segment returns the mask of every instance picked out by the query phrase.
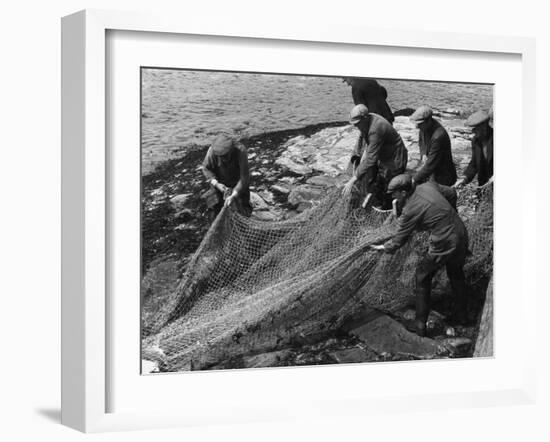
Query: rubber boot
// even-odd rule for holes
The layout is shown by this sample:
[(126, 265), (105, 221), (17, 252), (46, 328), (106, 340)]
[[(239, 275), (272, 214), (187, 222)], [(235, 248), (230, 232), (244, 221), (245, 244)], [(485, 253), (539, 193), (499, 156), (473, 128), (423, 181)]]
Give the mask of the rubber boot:
[(415, 330), (416, 334), (422, 337), (426, 336), (426, 325), (429, 314), (430, 308), (430, 287), (420, 287), (416, 292), (416, 305)]

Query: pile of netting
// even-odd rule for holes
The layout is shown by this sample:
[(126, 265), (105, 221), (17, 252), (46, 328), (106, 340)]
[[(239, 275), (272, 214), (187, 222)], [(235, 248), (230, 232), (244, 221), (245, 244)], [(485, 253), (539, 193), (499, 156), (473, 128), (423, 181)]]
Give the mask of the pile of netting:
[[(163, 363), (167, 371), (209, 368), (234, 357), (279, 349), (292, 344), (298, 336), (319, 336), (338, 329), (355, 311), (367, 307), (391, 313), (411, 303), (413, 296), (415, 268), (419, 257), (427, 251), (427, 232), (415, 233), (404, 246), (392, 255), (375, 251), (368, 246), (386, 241), (395, 232), (396, 222), (390, 212), (361, 208), (362, 195), (343, 198), (340, 189), (333, 189), (319, 204), (291, 219), (278, 222), (267, 222), (244, 217), (230, 209), (224, 209), (217, 218), (192, 258), (176, 290), (142, 322), (143, 350), (155, 348), (163, 354)], [(459, 192), (458, 208), (469, 232), (471, 254), (465, 267), (467, 283), (474, 284), (492, 273), (493, 227), (493, 191), (491, 185), (482, 188), (467, 187)]]

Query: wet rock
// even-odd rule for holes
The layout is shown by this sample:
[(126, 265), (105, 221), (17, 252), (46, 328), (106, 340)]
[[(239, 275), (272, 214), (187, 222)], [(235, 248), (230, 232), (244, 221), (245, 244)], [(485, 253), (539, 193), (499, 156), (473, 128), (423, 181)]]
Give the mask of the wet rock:
[(290, 193), (290, 189), (286, 187), (279, 185), (274, 185), (270, 188), (275, 192), (277, 192), (284, 195), (288, 195)]
[(335, 362), (340, 363), (354, 363), (365, 362), (371, 360), (369, 354), (360, 348), (355, 347), (355, 348), (348, 349), (331, 352), (330, 351), (329, 355)]
[(259, 192), (260, 197), (266, 202), (269, 204), (273, 204), (274, 202), (273, 194), (271, 192), (267, 191), (264, 190), (264, 191)]
[(464, 337), (450, 337), (452, 338), (447, 338), (442, 341), (442, 345), (449, 351), (451, 357), (462, 357), (467, 356), (472, 346), (472, 340), (468, 338)]
[[(317, 162), (311, 165), (312, 171), (324, 173), (330, 176), (334, 176), (340, 173), (343, 169), (340, 165), (331, 164), (327, 164), (322, 161), (317, 161)], [(345, 158), (346, 165), (348, 160), (346, 159)]]
[(288, 203), (294, 207), (298, 207), (301, 203), (321, 200), (326, 194), (325, 190), (319, 187), (307, 184), (301, 185), (292, 190), (288, 198)]
[(313, 186), (330, 187), (335, 186), (337, 181), (335, 177), (322, 175), (320, 176), (315, 176), (310, 178), (305, 182), (308, 184), (315, 185)]
[(449, 337), (455, 337), (457, 334), (455, 328), (451, 326), (448, 326), (445, 331), (445, 335)]
[(352, 335), (356, 336), (370, 348), (379, 353), (385, 352), (397, 355), (406, 356), (422, 359), (431, 359), (436, 357), (440, 354), (439, 347), (436, 342), (428, 338), (422, 338), (415, 334), (410, 332), (402, 325), (389, 317), (384, 315), (358, 328), (351, 331)]
[(251, 205), (254, 210), (265, 210), (269, 209), (269, 205), (264, 201), (260, 195), (254, 192), (250, 192), (250, 201)]
[(306, 175), (311, 173), (314, 171), (308, 166), (303, 164), (299, 164), (295, 162), (289, 158), (285, 157), (281, 157), (274, 162), (279, 165), (288, 169), (294, 173), (298, 175)]
[(243, 366), (246, 368), (251, 368), (270, 367), (279, 365), (283, 361), (289, 358), (291, 354), (290, 350), (282, 350), (280, 351), (265, 353), (248, 357), (243, 358)]
[(196, 214), (193, 210), (186, 208), (184, 208), (176, 213), (175, 216), (177, 218), (190, 218), (196, 216)]
[(176, 211), (177, 211), (181, 210), (185, 208), (185, 205), (189, 200), (192, 195), (192, 193), (183, 193), (185, 194), (180, 194), (175, 196), (170, 199), (170, 202)]

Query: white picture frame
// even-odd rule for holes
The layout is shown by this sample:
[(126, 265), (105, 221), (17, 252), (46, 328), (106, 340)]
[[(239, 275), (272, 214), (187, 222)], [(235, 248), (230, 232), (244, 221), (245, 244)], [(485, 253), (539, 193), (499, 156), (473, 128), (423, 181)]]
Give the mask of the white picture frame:
[[(270, 25), (229, 21), (222, 23), (199, 17), (186, 18), (94, 10), (87, 10), (62, 18), (62, 373), (62, 423), (83, 432), (93, 432), (231, 422), (242, 422), (343, 414), (366, 414), (379, 411), (396, 412), (410, 409), (413, 402), (415, 409), (427, 409), (533, 403), (536, 388), (532, 354), (534, 340), (525, 339), (520, 362), (513, 377), (502, 387), (459, 392), (377, 396), (376, 400), (361, 392), (353, 396), (335, 394), (327, 399), (316, 398), (292, 407), (275, 402), (271, 407), (254, 403), (252, 394), (240, 399), (239, 408), (250, 412), (237, 415), (223, 411), (223, 401), (216, 407), (198, 407), (192, 411), (183, 407), (130, 411), (109, 411), (109, 391), (114, 388), (108, 374), (111, 359), (108, 328), (112, 318), (108, 301), (109, 279), (110, 204), (106, 121), (108, 117), (107, 108), (108, 80), (105, 75), (108, 54), (106, 40), (108, 32), (146, 32), (172, 36), (212, 36), (245, 39), (249, 41), (308, 42), (331, 45), (410, 49), (477, 54), (508, 54), (521, 58), (521, 137), (522, 173), (529, 173), (535, 166), (533, 118), (535, 94), (535, 48), (533, 39), (510, 37), (494, 37), (445, 33), (406, 32), (322, 25), (297, 28), (280, 23)], [(522, 234), (518, 252), (522, 261), (521, 296), (523, 336), (533, 336), (536, 325), (526, 318), (534, 318), (537, 304), (534, 271), (526, 264), (536, 229), (531, 228), (535, 218), (536, 194), (522, 185), (515, 192), (527, 209), (520, 217)], [(243, 371), (238, 374), (215, 373), (208, 379), (231, 379), (262, 386), (270, 375), (267, 370)], [(365, 370), (362, 364), (354, 367), (323, 367), (325, 376), (334, 376), (335, 370), (345, 370), (345, 377), (360, 377)], [(164, 384), (175, 382), (175, 376), (162, 376)], [(304, 372), (297, 369), (292, 375), (287, 369), (285, 379)], [(496, 294), (501, 286), (496, 282)]]

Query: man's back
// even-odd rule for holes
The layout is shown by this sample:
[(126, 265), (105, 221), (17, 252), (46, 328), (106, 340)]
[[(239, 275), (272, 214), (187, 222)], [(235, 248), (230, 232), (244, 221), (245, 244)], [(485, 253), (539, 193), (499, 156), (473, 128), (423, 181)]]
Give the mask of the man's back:
[(386, 101), (387, 95), (387, 90), (374, 79), (360, 78), (353, 79), (352, 90), (352, 95), (354, 104), (362, 104), (366, 105), (370, 112), (373, 112), (382, 116), (391, 123), (395, 120), (392, 112)]
[(430, 178), (434, 179), (437, 183), (449, 186), (454, 184), (457, 178), (456, 169), (452, 157), (450, 137), (444, 127), (435, 119), (431, 121), (433, 125), (429, 130), (423, 131), (421, 130), (419, 134), (419, 145), (421, 153), (427, 156), (426, 164), (416, 173), (414, 177), (416, 181), (421, 183)]
[(426, 230), (430, 232), (430, 253), (434, 256), (451, 254), (459, 247), (464, 248), (464, 253), (467, 246), (467, 231), (462, 221), (455, 210), (439, 190), (437, 184), (431, 182), (418, 185), (408, 200), (399, 219), (399, 226), (396, 234), (388, 248), (393, 249), (402, 246), (413, 230)]
[(393, 172), (393, 175), (404, 172), (407, 162), (407, 151), (399, 134), (389, 122), (379, 115), (369, 113), (370, 122), (366, 132), (362, 132), (358, 142), (357, 151), (365, 151), (364, 161), (362, 160), (363, 167), (370, 167), (379, 164), (380, 166)]

